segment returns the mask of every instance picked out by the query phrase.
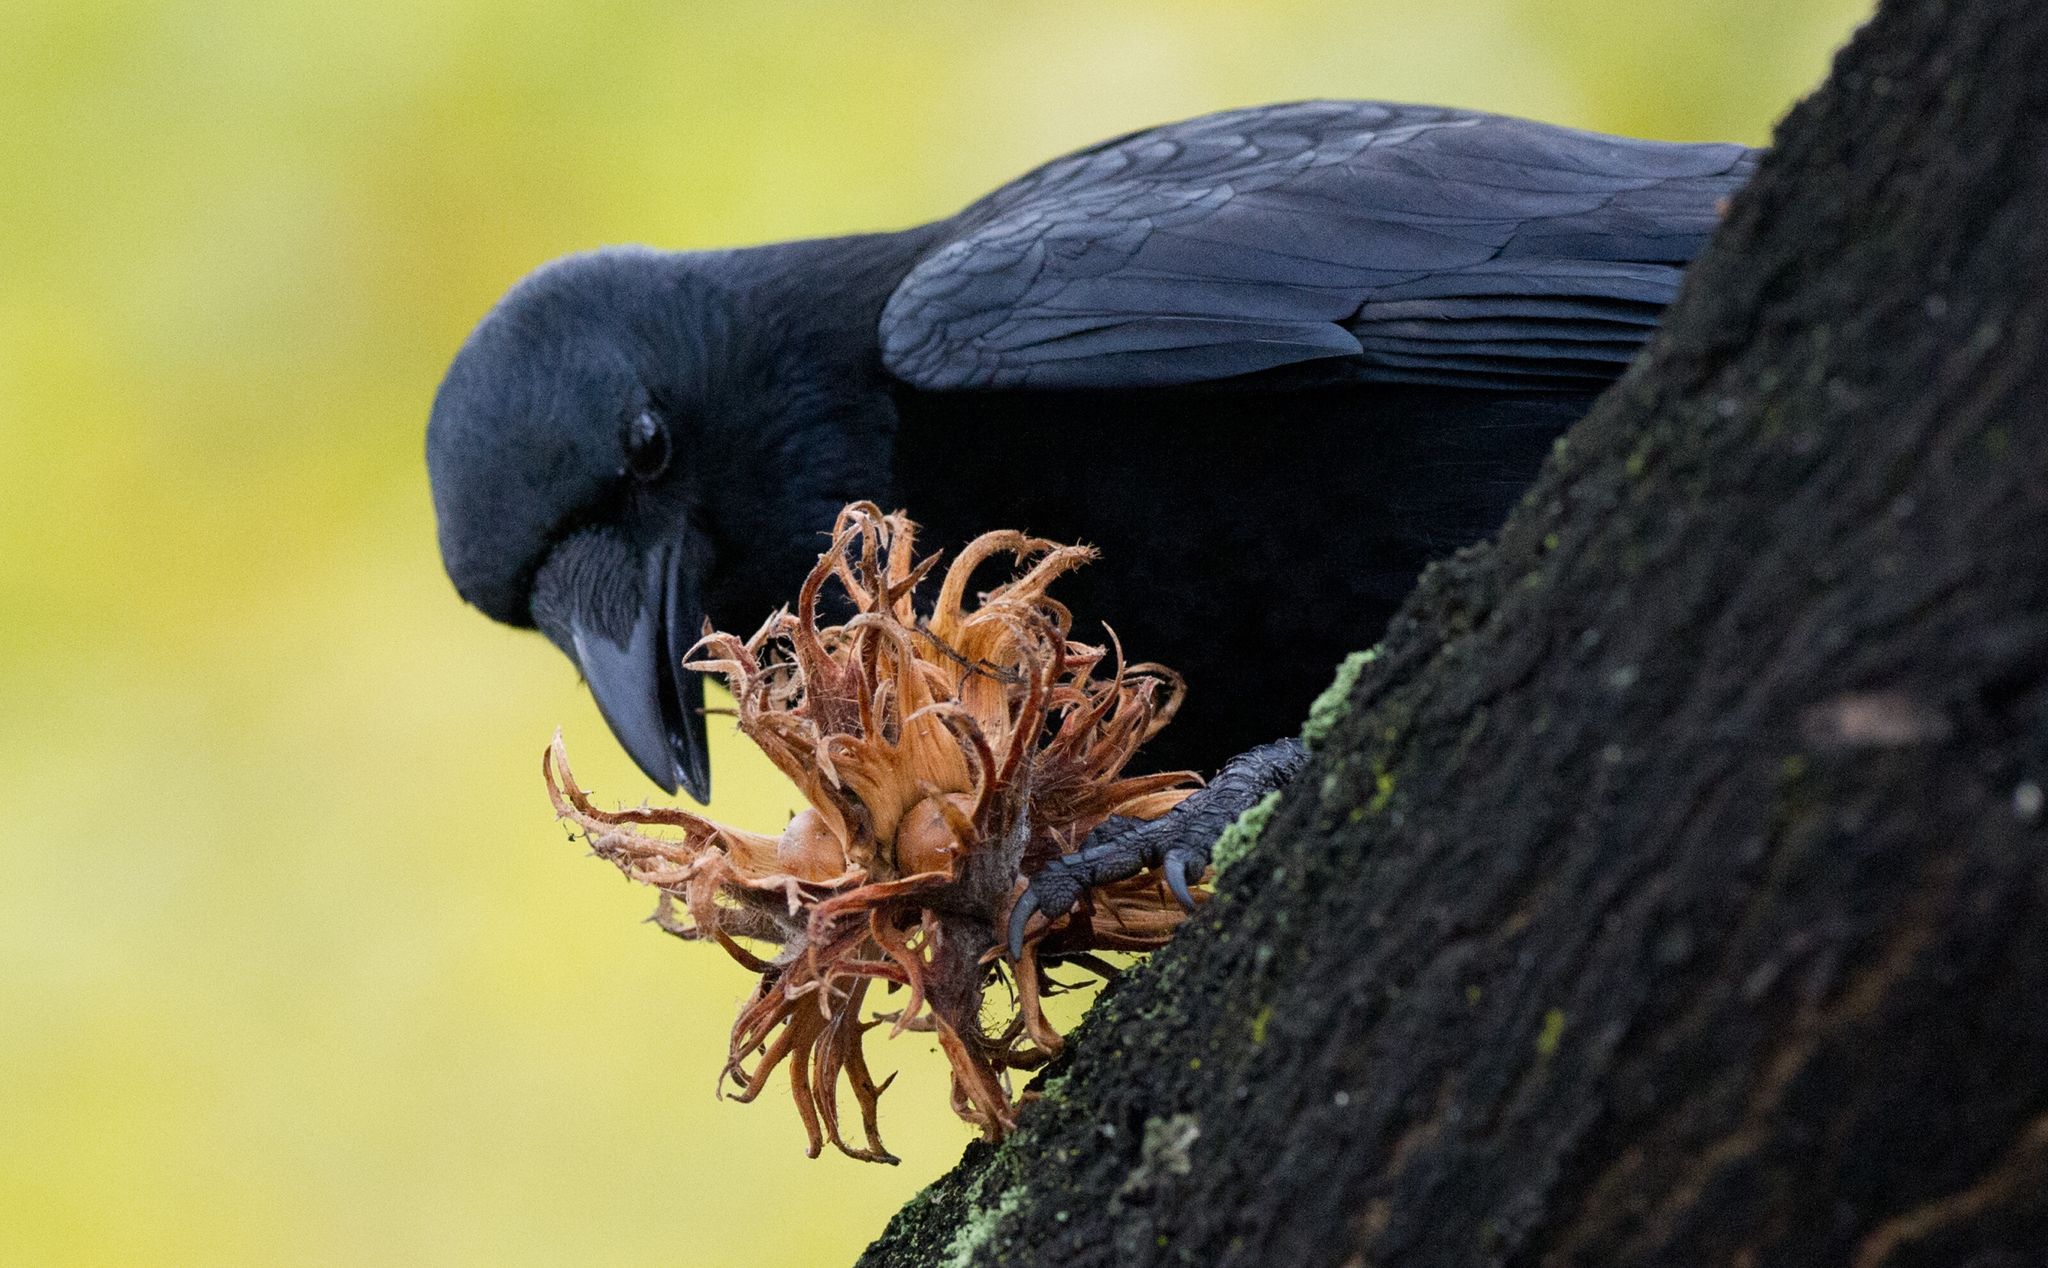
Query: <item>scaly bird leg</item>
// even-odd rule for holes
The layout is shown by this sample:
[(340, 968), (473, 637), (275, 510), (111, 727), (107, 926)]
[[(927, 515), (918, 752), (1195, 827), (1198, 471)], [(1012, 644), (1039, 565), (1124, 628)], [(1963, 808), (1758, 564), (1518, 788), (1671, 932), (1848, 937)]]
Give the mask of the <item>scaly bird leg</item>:
[(1016, 902), (1008, 925), (1008, 948), (1013, 959), (1021, 958), (1026, 928), (1034, 913), (1056, 918), (1070, 911), (1086, 891), (1140, 874), (1153, 867), (1160, 868), (1170, 889), (1185, 908), (1194, 907), (1189, 885), (1207, 870), (1211, 850), (1224, 829), (1258, 800), (1289, 783), (1307, 762), (1307, 750), (1299, 740), (1290, 738), (1259, 746), (1230, 761), (1208, 785), (1156, 820), (1114, 817), (1097, 826), (1080, 849), (1053, 861), (1030, 879), (1028, 889)]

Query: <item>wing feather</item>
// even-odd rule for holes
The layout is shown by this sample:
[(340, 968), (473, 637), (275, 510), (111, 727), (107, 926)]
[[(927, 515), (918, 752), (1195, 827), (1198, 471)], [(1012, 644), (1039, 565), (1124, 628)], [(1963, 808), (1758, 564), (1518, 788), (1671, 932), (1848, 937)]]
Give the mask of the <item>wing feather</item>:
[(1109, 388), (1192, 384), (1315, 360), (1340, 377), (1515, 389), (1596, 385), (1614, 377), (1650, 335), (1689, 261), (1718, 221), (1718, 204), (1748, 177), (1756, 154), (1740, 146), (1637, 141), (1471, 112), (1367, 102), (1310, 102), (1217, 114), (1117, 139), (1048, 164), (964, 210), (891, 296), (879, 326), (886, 366), (918, 388)]

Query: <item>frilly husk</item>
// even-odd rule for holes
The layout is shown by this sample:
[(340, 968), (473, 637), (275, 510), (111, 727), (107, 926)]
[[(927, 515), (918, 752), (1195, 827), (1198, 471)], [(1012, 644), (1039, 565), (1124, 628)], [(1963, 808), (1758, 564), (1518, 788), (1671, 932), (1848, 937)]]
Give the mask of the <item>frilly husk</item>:
[[(1015, 1125), (1006, 1072), (1042, 1066), (1062, 1045), (1040, 1004), (1052, 983), (1040, 968), (1041, 954), (1107, 972), (1092, 951), (1153, 949), (1168, 937), (1183, 915), (1155, 875), (1096, 889), (1072, 916), (1037, 929), (1014, 967), (995, 953), (1009, 911), (1029, 877), (1113, 814), (1152, 819), (1179, 803), (1196, 783), (1188, 772), (1122, 777), (1125, 763), (1174, 713), (1182, 693), (1178, 676), (1154, 664), (1125, 665), (1120, 648), (1073, 641), (1071, 614), (1046, 593), (1056, 578), (1095, 557), (1093, 551), (998, 531), (971, 541), (942, 576), (927, 614), (913, 600), (939, 557), (914, 558), (914, 525), (862, 502), (841, 511), (831, 544), (801, 588), (795, 612), (778, 611), (749, 639), (707, 632), (687, 667), (723, 676), (736, 702), (739, 727), (799, 789), (814, 812), (780, 839), (727, 826), (678, 808), (600, 811), (573, 779), (559, 733), (543, 761), (555, 811), (584, 831), (594, 851), (660, 894), (654, 920), (678, 938), (713, 941), (762, 978), (735, 1023), (724, 1076), (750, 1101), (784, 1062), (814, 1157), (826, 1140), (853, 1158), (893, 1162), (876, 1129), (879, 1084), (866, 1063), (862, 1037), (875, 1026), (934, 1032), (951, 1065), (953, 1108), (993, 1140)], [(967, 588), (979, 567), (1006, 554), (1021, 571), (972, 603)], [(983, 1023), (985, 988), (1009, 974), (1010, 1014), (993, 1034)], [(818, 607), (828, 581), (843, 589), (852, 617), (821, 627)], [(855, 1095), (865, 1145), (850, 1145), (841, 1130), (840, 1083)], [(885, 1014), (869, 1008), (875, 983), (903, 1000)]]

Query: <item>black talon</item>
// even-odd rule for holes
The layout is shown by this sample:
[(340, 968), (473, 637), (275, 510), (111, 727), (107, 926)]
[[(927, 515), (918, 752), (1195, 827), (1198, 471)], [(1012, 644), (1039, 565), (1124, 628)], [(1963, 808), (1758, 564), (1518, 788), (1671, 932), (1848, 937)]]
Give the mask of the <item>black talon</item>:
[(1185, 911), (1192, 912), (1195, 907), (1186, 873), (1190, 861), (1188, 852), (1175, 848), (1167, 853), (1162, 867), (1168, 887)]
[(1039, 909), (1036, 894), (1028, 888), (1014, 905), (1008, 924), (1008, 950), (1012, 961), (1021, 961), (1025, 931), (1030, 919)]

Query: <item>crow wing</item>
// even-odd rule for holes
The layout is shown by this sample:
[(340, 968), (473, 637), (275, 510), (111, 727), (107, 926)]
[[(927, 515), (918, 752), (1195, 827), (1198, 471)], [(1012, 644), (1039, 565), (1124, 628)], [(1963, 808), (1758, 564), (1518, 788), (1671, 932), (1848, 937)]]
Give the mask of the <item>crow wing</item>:
[(1718, 204), (1750, 175), (1757, 153), (1741, 145), (1668, 143), (1614, 137), (1477, 112), (1366, 102), (1316, 101), (1227, 112), (1129, 135), (1051, 162), (968, 207), (896, 288), (878, 329), (887, 369), (907, 383), (930, 390), (1128, 388), (1200, 383), (1311, 360), (1339, 378), (1507, 389), (1596, 387), (1615, 377), (1648, 338), (1688, 264), (1718, 221)]

